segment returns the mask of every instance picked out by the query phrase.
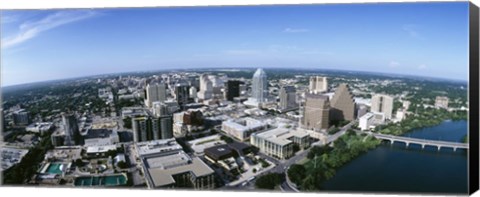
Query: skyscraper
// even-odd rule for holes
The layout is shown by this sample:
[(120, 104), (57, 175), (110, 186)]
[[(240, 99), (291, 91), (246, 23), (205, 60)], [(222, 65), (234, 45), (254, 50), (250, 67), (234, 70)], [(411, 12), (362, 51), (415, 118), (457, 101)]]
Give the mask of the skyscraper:
[(198, 98), (204, 100), (208, 100), (212, 98), (213, 96), (213, 84), (212, 82), (206, 74), (202, 74), (200, 77), (200, 90), (198, 93)]
[(310, 76), (309, 86), (309, 90), (313, 93), (322, 93), (327, 91), (328, 90), (328, 86), (327, 77), (316, 76), (312, 76), (311, 78)]
[(70, 146), (77, 145), (81, 143), (81, 137), (79, 129), (77, 120), (74, 113), (62, 113), (62, 118), (65, 134), (65, 145)]
[(159, 101), (163, 102), (164, 101), (166, 100), (166, 85), (162, 83), (160, 84), (148, 84), (146, 87), (146, 101), (145, 103), (147, 107), (152, 107), (152, 102)]
[(297, 103), (296, 102), (296, 90), (294, 86), (282, 86), (279, 92), (280, 101), (280, 105), (279, 106), (281, 111), (287, 110), (294, 109), (298, 107)]
[(329, 125), (329, 118), (330, 106), (329, 97), (323, 95), (306, 93), (305, 98), (305, 105), (303, 111), (302, 123), (302, 127), (309, 130), (319, 131), (323, 129), (328, 129)]
[(263, 69), (259, 68), (260, 69), (257, 69), (253, 76), (252, 81), (252, 98), (258, 102), (259, 103), (264, 103), (268, 96), (268, 85), (267, 76)]
[(191, 86), (189, 90), (189, 94), (190, 98), (196, 101), (197, 97), (197, 88), (193, 86)]
[(393, 97), (392, 97), (388, 95), (381, 94), (377, 94), (373, 96), (372, 95), (371, 104), (371, 111), (374, 112), (380, 113), (384, 113), (385, 117), (385, 118), (390, 119), (392, 118), (393, 104)]
[(243, 82), (236, 80), (228, 80), (226, 84), (225, 97), (228, 101), (233, 101), (234, 98), (240, 96), (240, 85), (244, 83)]
[(330, 119), (333, 120), (346, 120), (351, 121), (355, 119), (354, 114), (355, 116), (355, 102), (352, 94), (349, 89), (348, 85), (344, 83), (343, 83), (338, 86), (330, 103), (331, 103), (331, 114)]
[(177, 84), (175, 87), (175, 92), (176, 100), (182, 110), (186, 109), (185, 108), (185, 105), (189, 103), (190, 98), (189, 93), (189, 87), (190, 86), (186, 85)]

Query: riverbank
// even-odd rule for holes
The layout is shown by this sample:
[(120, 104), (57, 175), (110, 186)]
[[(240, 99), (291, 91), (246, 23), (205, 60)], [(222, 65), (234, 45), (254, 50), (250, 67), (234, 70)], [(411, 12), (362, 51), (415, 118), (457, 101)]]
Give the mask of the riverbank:
[(461, 111), (449, 112), (444, 109), (426, 108), (428, 109), (417, 110), (417, 113), (415, 114), (408, 115), (407, 118), (400, 122), (396, 123), (391, 123), (387, 125), (383, 126), (378, 126), (375, 131), (383, 134), (396, 135), (402, 135), (416, 129), (420, 129), (425, 128), (436, 126), (447, 120), (458, 121), (467, 120), (468, 115), (466, 111)]
[(374, 138), (374, 137), (363, 134), (357, 134), (354, 132), (348, 132), (336, 140), (333, 147), (315, 147), (311, 149), (308, 155), (309, 160), (306, 161), (302, 164), (296, 164), (292, 165), (287, 173), (290, 179), (303, 191), (311, 191), (322, 190), (321, 186), (323, 182), (328, 180), (333, 177), (338, 169), (360, 155), (373, 149), (380, 145), (381, 141)]
[[(411, 144), (407, 147), (401, 143), (390, 144), (389, 142), (383, 142), (377, 148), (359, 156), (337, 170), (334, 177), (321, 183), (323, 191), (364, 192), (412, 193), (433, 194), (465, 194), (468, 190), (468, 184), (467, 180), (468, 174), (467, 163), (468, 165), (467, 151), (442, 148), (439, 152), (436, 147), (423, 147)], [(416, 129), (405, 135), (413, 138), (460, 142), (467, 133), (468, 129), (467, 121), (444, 121), (439, 125), (421, 129)]]

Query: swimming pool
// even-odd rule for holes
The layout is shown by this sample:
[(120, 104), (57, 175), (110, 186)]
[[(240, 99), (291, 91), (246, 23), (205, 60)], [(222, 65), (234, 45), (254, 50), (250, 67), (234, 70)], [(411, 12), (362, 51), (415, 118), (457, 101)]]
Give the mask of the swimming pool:
[(114, 175), (110, 176), (91, 176), (77, 177), (74, 182), (74, 186), (116, 186), (125, 185), (127, 182), (127, 177), (124, 175)]
[(50, 164), (47, 169), (46, 172), (50, 174), (57, 174), (61, 175), (63, 173), (62, 169), (63, 169), (62, 165), (64, 164), (58, 163), (50, 163)]

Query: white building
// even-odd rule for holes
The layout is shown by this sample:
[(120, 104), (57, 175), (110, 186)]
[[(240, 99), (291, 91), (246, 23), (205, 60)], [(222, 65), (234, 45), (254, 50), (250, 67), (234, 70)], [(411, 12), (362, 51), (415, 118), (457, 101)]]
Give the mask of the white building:
[(311, 78), (310, 76), (309, 86), (309, 90), (313, 93), (317, 94), (318, 93), (323, 93), (327, 91), (328, 90), (328, 86), (327, 77), (316, 76), (312, 76)]
[(251, 106), (258, 107), (262, 105), (263, 103), (267, 101), (268, 97), (268, 85), (267, 76), (263, 69), (259, 68), (260, 69), (257, 69), (253, 76), (252, 81), (252, 94), (244, 104)]
[(376, 125), (383, 124), (385, 120), (385, 115), (382, 113), (371, 112), (367, 113), (359, 118), (359, 126), (362, 131), (367, 130), (369, 130), (375, 128)]
[(293, 145), (296, 144), (302, 149), (306, 148), (310, 146), (310, 139), (309, 134), (300, 130), (291, 130), (284, 128), (277, 128), (263, 132), (251, 134), (250, 143), (254, 146), (259, 147), (260, 151), (268, 155), (281, 159), (285, 159), (289, 158), (294, 155)]
[(265, 129), (267, 126), (267, 124), (261, 121), (248, 117), (245, 118), (235, 120), (231, 119), (230, 119), (222, 123), (222, 129), (223, 131), (239, 140), (243, 141), (249, 138), (251, 133)]
[(210, 79), (208, 75), (204, 74), (200, 76), (200, 89), (197, 94), (199, 99), (206, 100), (212, 99), (213, 95), (213, 83)]
[(162, 84), (148, 84), (146, 88), (146, 99), (145, 103), (147, 107), (152, 107), (152, 103), (156, 101), (158, 101), (162, 102), (166, 100), (166, 88), (165, 84), (161, 83)]
[(372, 101), (371, 107), (371, 111), (373, 112), (384, 113), (386, 119), (392, 119), (393, 107), (393, 102), (394, 100), (392, 96), (381, 94), (377, 94), (373, 96), (372, 97), (371, 101)]

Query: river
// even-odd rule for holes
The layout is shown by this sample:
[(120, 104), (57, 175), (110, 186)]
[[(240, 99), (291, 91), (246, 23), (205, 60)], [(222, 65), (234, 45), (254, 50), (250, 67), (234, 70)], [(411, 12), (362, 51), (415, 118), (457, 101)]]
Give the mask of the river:
[[(398, 143), (392, 145), (388, 142), (383, 142), (380, 146), (360, 156), (339, 169), (334, 177), (323, 184), (323, 189), (329, 191), (367, 192), (396, 193), (420, 193), (437, 194), (441, 193), (460, 194), (466, 194), (468, 190), (467, 154), (465, 150), (457, 150), (455, 153), (452, 149), (442, 148), (440, 152), (434, 147), (426, 147), (423, 151), (420, 145), (410, 145), (407, 149), (404, 144)], [(467, 121), (444, 121), (439, 125), (432, 127), (414, 130), (404, 135), (405, 136), (435, 140), (462, 142), (463, 138), (467, 133)]]

